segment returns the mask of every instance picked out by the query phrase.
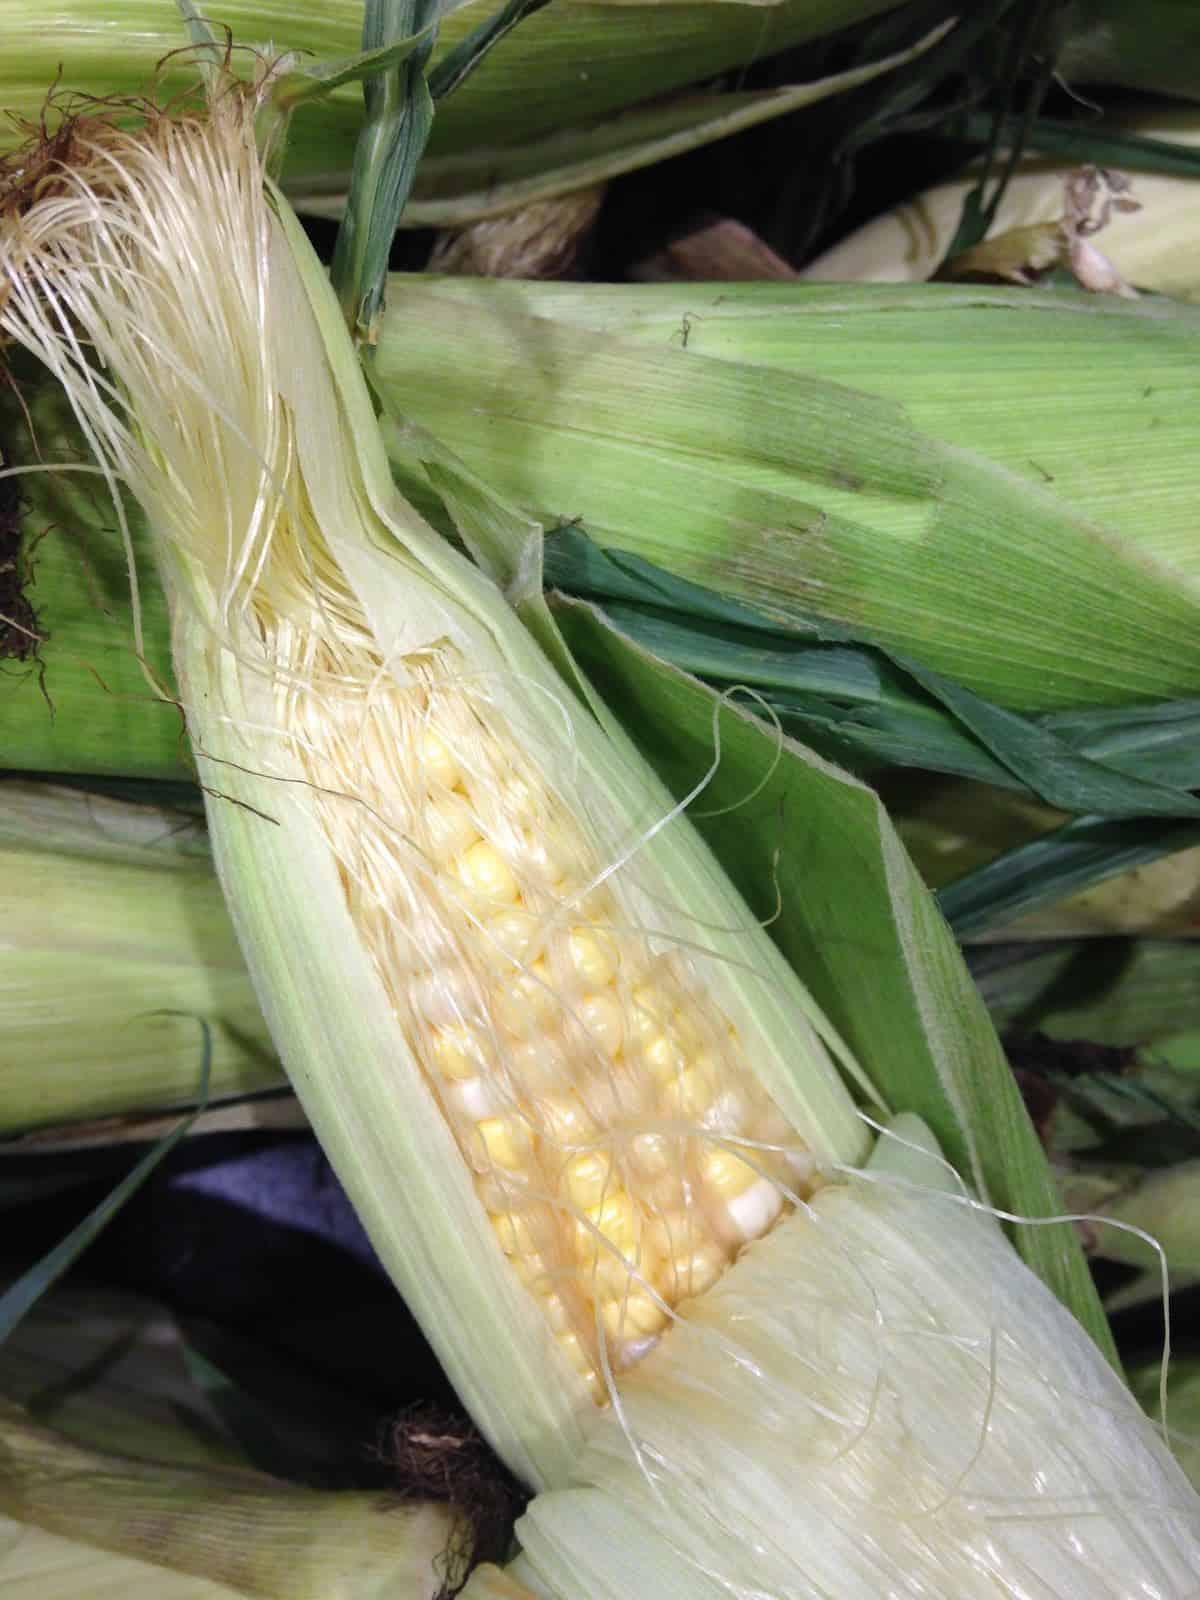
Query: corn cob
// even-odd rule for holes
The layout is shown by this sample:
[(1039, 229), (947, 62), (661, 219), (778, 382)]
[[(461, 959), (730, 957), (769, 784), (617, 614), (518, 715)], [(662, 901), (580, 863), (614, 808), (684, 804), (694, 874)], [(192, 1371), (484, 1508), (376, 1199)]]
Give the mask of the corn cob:
[[(337, 306), (287, 212), (263, 195), (244, 102), (226, 93), (206, 121), (157, 122), (142, 138), (86, 123), (0, 235), (1, 323), (65, 380), (99, 454), (148, 509), (171, 606), (177, 676), (203, 778), (219, 867), (273, 1033), (295, 1083), (385, 1262), (418, 1311), (461, 1394), (512, 1467), (549, 1494), (530, 1521), (530, 1558), (543, 1593), (760, 1591), (768, 1577), (796, 1595), (855, 1594), (950, 1592), (1016, 1595), (1061, 1570), (1073, 1596), (1176, 1584), (1198, 1550), (1194, 1500), (1097, 1351), (984, 1224), (950, 1231), (949, 1257), (933, 1248), (947, 1218), (927, 1193), (887, 1218), (895, 1197), (846, 1176), (870, 1142), (832, 1060), (846, 1052), (662, 790), (555, 671), (487, 581), (433, 535), (395, 493)], [(854, 1508), (831, 1557), (800, 1542), (769, 1550), (781, 1498), (820, 1466), (822, 1505), (861, 1466)], [(881, 1335), (905, 1346), (904, 1376), (949, 1374), (930, 1413), (939, 1425), (912, 1434), (879, 1361)], [(998, 1370), (983, 1352), (1025, 1311), (1062, 1360), (1019, 1387), (1026, 1351)], [(947, 1447), (961, 1400), (989, 1463), (978, 1497), (962, 1488), (971, 1462)], [(993, 1529), (1009, 1494), (1051, 1497), (1051, 1527)], [(1004, 1303), (1004, 1328), (972, 1278), (967, 1321), (953, 1314), (955, 1276), (971, 1261)], [(1117, 1513), (1132, 1473), (1155, 1510), (1154, 1538)], [(111, 396), (58, 317), (69, 309), (120, 386)], [(619, 1541), (601, 1555), (573, 1515), (581, 1503)], [(626, 1502), (638, 1482), (665, 1509), (657, 1531)], [(993, 1372), (1004, 1396), (1003, 1447), (988, 1451)], [(1051, 1432), (1068, 1387), (1085, 1443)], [(926, 1498), (895, 1498), (907, 1462)], [(776, 1402), (786, 1393), (787, 1447), (773, 1439)], [(833, 1431), (795, 1432), (797, 1415), (819, 1415)], [(686, 1544), (714, 1507), (699, 1556)], [(890, 1426), (872, 1426), (882, 1393)]]

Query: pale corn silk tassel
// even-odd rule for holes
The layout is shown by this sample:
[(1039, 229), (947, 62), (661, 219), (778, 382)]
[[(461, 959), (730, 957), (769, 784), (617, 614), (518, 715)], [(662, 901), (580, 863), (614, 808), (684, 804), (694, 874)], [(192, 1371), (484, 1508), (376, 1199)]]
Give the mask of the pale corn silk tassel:
[[(770, 1077), (782, 1030), (789, 1050), (823, 1059), (799, 990), (787, 990), (787, 1028), (765, 1029), (783, 983), (762, 930), (718, 931), (738, 902), (699, 875), (681, 909), (647, 863), (662, 817), (613, 817), (587, 763), (594, 733), (485, 587), (408, 514), (402, 527), (380, 514), (348, 462), (365, 444), (345, 435), (348, 378), (263, 189), (245, 101), (227, 92), (204, 121), (161, 122), (136, 137), (84, 122), (6, 204), (0, 236), (0, 331), (28, 346), (64, 381), (98, 456), (144, 505), (160, 537), (185, 706), (213, 795), (209, 814), (231, 901), (280, 1049), (388, 1263), (432, 1330), (454, 1378), (519, 1470), (553, 1488), (532, 1503), (511, 1582), (554, 1596), (1097, 1597), (1181, 1600), (1200, 1591), (1197, 1501), (1163, 1445), (1089, 1342), (985, 1219), (938, 1195), (834, 1173), (864, 1147), (849, 1101)], [(582, 1456), (492, 1409), (531, 1411), (564, 1374), (565, 1408), (596, 1400)], [(466, 1314), (447, 1262), (473, 1260), (501, 1302)], [(252, 896), (231, 870), (259, 852), (287, 878)], [(458, 1227), (421, 1215), (427, 1142), (442, 1139), (431, 1189)], [(360, 1171), (378, 1153), (407, 1169), (383, 1201)], [(317, 1067), (355, 1085), (333, 1112), (311, 1092)], [(354, 1121), (371, 1066), (359, 1044), (384, 1060), (386, 1090)], [(519, 1369), (486, 1379), (487, 1346), (508, 1341)], [(409, 1205), (412, 1228), (393, 1250), (383, 1209)], [(265, 980), (273, 938), (291, 959), (278, 995)], [(729, 975), (739, 964), (769, 973), (758, 989)]]

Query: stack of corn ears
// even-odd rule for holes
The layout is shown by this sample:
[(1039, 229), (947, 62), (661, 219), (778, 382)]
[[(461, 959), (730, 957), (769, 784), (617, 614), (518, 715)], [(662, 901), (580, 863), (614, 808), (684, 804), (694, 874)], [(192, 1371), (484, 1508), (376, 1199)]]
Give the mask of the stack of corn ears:
[[(225, 1600), (248, 1595), (274, 1600), (385, 1600), (430, 1600), (463, 1579), (473, 1536), (467, 1514), (435, 1502), (401, 1501), (374, 1491), (328, 1491), (281, 1482), (255, 1467), (191, 1375), (188, 1346), (173, 1318), (151, 1304), (126, 1296), (80, 1290), (51, 1293), (0, 1350), (0, 1567), (6, 1596), (44, 1600), (60, 1595), (156, 1600)], [(282, 1425), (294, 1446), (314, 1418), (291, 1416)], [(305, 1391), (294, 1374), (285, 1374), (293, 1404)]]
[[(217, 866), (273, 1037), (306, 1108), (386, 1264), (489, 1440), (538, 1496), (517, 1528), (522, 1550), (508, 1576), (481, 1571), (467, 1594), (726, 1596), (730, 1594), (1184, 1595), (1200, 1563), (1200, 1501), (1095, 1345), (1029, 1270), (910, 1117), (873, 1144), (838, 1064), (870, 1095), (867, 1077), (671, 799), (571, 667), (529, 583), (514, 592), (537, 632), (395, 492), (366, 391), (332, 294), (293, 217), (261, 180), (248, 99), (228, 90), (205, 119), (158, 120), (138, 135), (88, 120), (8, 206), (0, 236), (0, 331), (35, 354), (66, 387), (97, 457), (145, 509), (170, 613), (175, 674), (205, 792)], [(927, 488), (961, 470), (957, 493), (998, 481), (948, 449), (902, 459), (912, 433), (888, 426), (874, 499), (911, 498), (914, 536)], [(914, 902), (912, 980), (932, 1000), (945, 932)], [(922, 1017), (929, 1048), (951, 1057), (963, 1018), (934, 1004)], [(1159, 617), (1160, 631), (1182, 630), (1188, 595)], [(1169, 679), (1172, 666), (1145, 648), (1137, 670)], [(872, 798), (814, 765), (859, 808)], [(393, 382), (400, 363), (393, 343), (376, 374)], [(833, 451), (845, 406), (813, 448)], [(828, 495), (861, 492), (820, 468)], [(892, 845), (886, 870), (902, 881), (911, 869)]]

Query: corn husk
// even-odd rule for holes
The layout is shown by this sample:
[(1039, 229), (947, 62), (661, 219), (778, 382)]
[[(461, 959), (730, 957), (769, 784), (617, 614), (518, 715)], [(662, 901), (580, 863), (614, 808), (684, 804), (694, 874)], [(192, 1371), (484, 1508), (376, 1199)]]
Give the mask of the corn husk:
[(599, 545), (632, 552), (720, 593), (748, 599), (774, 619), (833, 618), (1006, 706), (1029, 709), (1190, 697), (1200, 685), (1200, 568), (1193, 528), (1197, 314), (1188, 309), (1054, 293), (940, 287), (644, 286), (595, 292), (590, 288), (407, 279), (396, 282), (374, 365), (377, 385), (395, 419), (389, 448), (407, 464), (426, 447), (403, 428), (415, 422), (547, 527), (576, 517)]
[(196, 816), (153, 805), (135, 805), (68, 788), (8, 781), (0, 785), (0, 904), (9, 942), (0, 977), (0, 1135), (191, 1104), (198, 1091), (206, 1025), (212, 1052), (210, 1092), (217, 1101), (279, 1087), (283, 1079), (213, 871), (205, 831)]
[[(1193, 1353), (1174, 1359), (1170, 1369), (1166, 1420), (1174, 1452), (1192, 1483), (1200, 1488), (1200, 1360)], [(1142, 1363), (1130, 1373), (1133, 1390), (1152, 1417), (1162, 1420), (1160, 1389), (1161, 1363), (1153, 1361)]]
[(1186, 1069), (1200, 1063), (1200, 948), (1194, 941), (1117, 938), (1049, 943), (993, 952), (993, 960), (977, 967), (977, 981), (998, 1027), (1034, 1029), (1056, 1039), (1086, 1039), (1119, 1049), (1147, 1046), (1151, 1059), (1162, 1059)]
[[(1079, 892), (1068, 894), (1048, 905), (997, 921), (965, 936), (971, 942), (1009, 941), (1131, 935), (1190, 938), (1200, 933), (1200, 848), (1181, 849), (1128, 870), (1115, 872)], [(1067, 816), (1007, 790), (966, 782), (943, 782), (918, 791), (911, 788), (894, 809), (898, 829), (927, 883), (939, 890), (999, 857), (1045, 837), (1068, 821)]]
[[(1196, 243), (1200, 230), (1200, 180), (1141, 171), (1133, 164), (1122, 171), (1122, 197), (1135, 203), (1138, 210), (1113, 210), (1104, 226), (1086, 238), (1086, 251), (1101, 254), (1124, 284), (1191, 301), (1200, 300), (1200, 279)], [(922, 282), (936, 273), (952, 243), (967, 195), (975, 180), (970, 174), (931, 188), (862, 227), (805, 266), (801, 277), (812, 282)], [(1060, 226), (1070, 210), (1069, 186), (1078, 179), (1081, 166), (1035, 153), (1024, 156), (1008, 183), (983, 245), (946, 267), (951, 277), (972, 270), (1004, 276), (1019, 272), (1041, 250), (1040, 267), (1072, 264)], [(1117, 126), (1120, 132), (1191, 147), (1200, 146), (1200, 112), (1168, 108)], [(1098, 221), (1101, 206), (1091, 208)]]
[(0, 1515), (0, 1577), (9, 1600), (245, 1600), (245, 1592), (197, 1575), (173, 1572), (146, 1561), (102, 1551), (83, 1542), (48, 1532), (34, 1525)]
[(250, 1464), (191, 1373), (180, 1327), (168, 1312), (151, 1302), (91, 1286), (54, 1289), (11, 1329), (0, 1348), (0, 1398), (68, 1442), (90, 1449), (194, 1468), (245, 1468)]
[[(179, 1593), (197, 1598), (232, 1593), (272, 1600), (380, 1600), (395, 1593), (433, 1600), (464, 1560), (463, 1531), (451, 1509), (431, 1504), (390, 1504), (377, 1492), (328, 1493), (285, 1484), (245, 1469), (192, 1468), (89, 1450), (27, 1420), (18, 1408), (0, 1402), (0, 1516), (56, 1536), (57, 1549), (21, 1534), (6, 1552), (0, 1542), (0, 1578), (28, 1581), (55, 1552), (70, 1567), (75, 1554), (63, 1544), (95, 1546), (129, 1562), (129, 1577), (137, 1584), (143, 1563), (158, 1569), (165, 1592), (174, 1597), (169, 1574), (181, 1573), (201, 1582)], [(103, 1582), (117, 1573), (100, 1563)]]
[[(421, 422), (548, 524), (579, 515), (599, 543), (634, 549), (721, 592), (751, 597), (777, 619), (820, 613), (849, 622), (1002, 703), (1029, 708), (1154, 700), (1196, 693), (1197, 569), (1190, 480), (1197, 457), (1193, 312), (1043, 292), (948, 288), (649, 286), (631, 289), (395, 279), (384, 329), (380, 374), (394, 411)], [(127, 573), (105, 530), (115, 517), (100, 484), (73, 474), (28, 479), (30, 539), (42, 532), (29, 597), (48, 636), (38, 670), (10, 680), (7, 760), (28, 769), (186, 775), (191, 767), (174, 706), (156, 703), (131, 650)], [(163, 601), (134, 511), (146, 653), (158, 680), (170, 684)], [(30, 390), (39, 430), (78, 462), (81, 442), (46, 388)], [(392, 432), (410, 492), (420, 442)], [(10, 403), (18, 460), (32, 461), (34, 447)], [(808, 424), (827, 401), (843, 420), (826, 435)], [(629, 394), (646, 394), (631, 433)], [(779, 428), (774, 443), (763, 432), (763, 414)], [(897, 487), (886, 493), (885, 456)]]
[(1120, 0), (1074, 0), (1065, 10), (1056, 67), (1069, 84), (1118, 85), (1195, 100), (1200, 94), (1200, 28), (1191, 0), (1158, 0), (1133, 8)]
[[(1054, 1307), (1027, 1302), (1017, 1281), (1021, 1273), (988, 1218), (955, 1216), (955, 1195), (890, 1187), (886, 1180), (869, 1194), (830, 1191), (747, 1254), (625, 1386), (623, 1412), (597, 1427), (569, 1487), (536, 1498), (516, 1527), (523, 1553), (513, 1572), (539, 1595), (617, 1599), (653, 1569), (658, 1591), (672, 1600), (729, 1593), (874, 1595), (887, 1583), (897, 1594), (1015, 1594), (1011, 1573), (1050, 1573), (1059, 1595), (1126, 1596), (1144, 1579), (1187, 1593), (1199, 1525), (1183, 1511), (1186, 1483), (1152, 1425), (1103, 1363), (1080, 1362)], [(1163, 1565), (1114, 1571), (1105, 1550), (1124, 1568), (1118, 1523), (1133, 1517)], [(1087, 1429), (1099, 1407), (1115, 1429), (1079, 1458), (1047, 1440), (1066, 1440), (1076, 1408)], [(772, 1312), (770, 1283), (797, 1272), (811, 1288), (800, 1310)], [(1158, 1473), (1181, 1517), (1171, 1531), (1155, 1510), (1141, 1523), (1144, 1488)], [(779, 1346), (794, 1343), (804, 1378), (774, 1387)], [(1046, 1562), (1041, 1543), (1054, 1544), (1063, 1518), (1075, 1528), (1071, 1559)], [(772, 1452), (745, 1450), (759, 1406), (769, 1409)], [(728, 1407), (718, 1455), (706, 1433), (717, 1392)], [(929, 1339), (941, 1350), (936, 1375), (915, 1373)], [(738, 1300), (736, 1332), (721, 1310), (725, 1293)], [(948, 1557), (940, 1535), (951, 1522), (958, 1556)], [(835, 1314), (826, 1296), (836, 1279), (843, 1291)], [(745, 1314), (749, 1303), (765, 1308), (764, 1327)], [(1022, 1416), (1025, 1431), (1009, 1432), (1010, 1406)], [(747, 1524), (763, 1531), (753, 1542), (738, 1535)], [(770, 1516), (770, 1504), (788, 1504), (786, 1517)]]
[[(563, 159), (554, 142), (598, 123), (602, 148), (614, 143), (602, 124), (624, 109), (886, 11), (886, 0), (785, 0), (770, 4), (676, 3), (565, 3), (530, 16), (440, 108), (415, 201), (405, 218), (410, 226), (463, 224), (491, 210), (487, 190), (510, 164), (514, 177), (556, 166)], [(170, 57), (189, 42), (174, 8), (154, 0), (112, 0), (99, 22), (93, 8), (73, 0), (57, 8), (53, 32), (32, 7), (7, 18), (5, 63), (0, 68), (0, 100), (6, 109), (36, 121), (56, 74), (63, 89), (98, 96), (142, 95), (157, 71), (163, 97), (191, 87), (195, 72), (186, 57)], [(284, 8), (257, 0), (223, 0), (202, 13), (218, 32), (227, 26), (235, 43), (234, 69), (251, 76), (255, 55), (298, 50), (322, 59), (354, 56), (361, 49), (362, 7), (358, 0), (334, 0), (320, 7)], [(299, 110), (292, 123), (283, 178), (302, 208), (340, 210), (362, 117), (362, 87), (353, 81)], [(434, 66), (490, 13), (477, 4), (445, 7), (433, 60)], [(684, 126), (713, 121), (721, 96), (682, 114)], [(13, 146), (22, 135), (12, 126), (0, 132), (0, 148)], [(616, 145), (653, 138), (650, 128), (616, 138)], [(464, 194), (447, 208), (446, 195)]]

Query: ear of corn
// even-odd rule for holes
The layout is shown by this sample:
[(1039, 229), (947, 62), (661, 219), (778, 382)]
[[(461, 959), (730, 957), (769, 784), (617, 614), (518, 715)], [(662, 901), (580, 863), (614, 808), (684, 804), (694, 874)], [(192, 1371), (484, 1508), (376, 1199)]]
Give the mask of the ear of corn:
[(37, 1526), (0, 1515), (0, 1577), (8, 1600), (149, 1600), (245, 1600), (245, 1592), (201, 1576), (169, 1571), (150, 1562), (95, 1549), (85, 1542), (51, 1533)]
[[(182, 378), (169, 396), (126, 332), (146, 314), (121, 300), (141, 278), (87, 269), (74, 303), (125, 384), (130, 420), (80, 401), (153, 519), (175, 611), (175, 661), (201, 768), (218, 794), (209, 814), (219, 866), (275, 1039), (383, 1257), (420, 1313), (458, 1388), (513, 1466), (534, 1482), (561, 1476), (574, 1413), (602, 1380), (597, 1340), (631, 1352), (661, 1328), (667, 1303), (719, 1270), (738, 1243), (779, 1212), (778, 1190), (722, 1142), (733, 1136), (796, 1147), (795, 1182), (818, 1161), (855, 1158), (866, 1138), (780, 958), (659, 788), (612, 747), (478, 576), (397, 502), (333, 299), (296, 229), (253, 194), (215, 235), (202, 199), (178, 195), (194, 151), (203, 182), (228, 190), (252, 154), (239, 121), (156, 129), (167, 144), (122, 147), (138, 181), (193, 218), (196, 232), (159, 231), (142, 243), (145, 263), (179, 298), (156, 324)], [(47, 212), (46, 248), (66, 267), (85, 226), (88, 255), (115, 240), (81, 208), (79, 219)], [(197, 306), (172, 252), (211, 254), (213, 278), (242, 287)], [(462, 1279), (497, 1305), (499, 1321), (463, 1317), (455, 1286)], [(228, 390), (229, 351), (241, 348), (255, 384)], [(402, 1204), (375, 1181), (386, 1170), (405, 1172)], [(243, 297), (257, 280), (270, 314), (258, 322)], [(17, 272), (28, 259), (30, 212), (9, 261)], [(108, 182), (114, 170), (100, 137), (91, 155)], [(689, 1221), (684, 1179), (706, 1198)], [(261, 456), (245, 461), (244, 440), (262, 440)], [(14, 327), (26, 308), (14, 293), (8, 308)]]
[[(159, 1570), (159, 1581), (174, 1600), (169, 1573), (182, 1573), (202, 1581), (194, 1596), (231, 1592), (271, 1600), (326, 1600), (332, 1592), (348, 1600), (380, 1600), (392, 1594), (434, 1600), (464, 1563), (470, 1539), (450, 1508), (432, 1504), (388, 1504), (378, 1492), (330, 1493), (285, 1484), (251, 1471), (194, 1468), (88, 1450), (26, 1420), (17, 1408), (0, 1403), (0, 1514), (67, 1541), (96, 1546), (130, 1562), (130, 1578), (144, 1561)], [(36, 1561), (44, 1546), (34, 1538), (32, 1552), (0, 1549), (0, 1572), (7, 1594), (14, 1579), (4, 1568)]]
[[(1130, 183), (1124, 192), (1140, 209), (1113, 213), (1106, 225), (1089, 238), (1128, 285), (1193, 301), (1200, 299), (1200, 280), (1196, 244), (1200, 226), (1200, 179), (1138, 171), (1135, 164), (1121, 175)], [(965, 200), (976, 179), (970, 174), (930, 189), (855, 231), (802, 269), (803, 279), (824, 282), (921, 282), (938, 270), (955, 237)], [(1079, 165), (1034, 153), (1025, 156), (1008, 182), (987, 237), (1000, 248), (1005, 236), (1040, 230), (1051, 239), (1066, 210), (1066, 186), (1079, 172)], [(1121, 132), (1189, 147), (1200, 145), (1200, 113), (1193, 109), (1165, 108), (1118, 125)], [(1019, 251), (1013, 264), (1021, 266)]]
[[(879, 1538), (840, 1541), (835, 1589), (856, 1600), (940, 1576), (947, 1593), (1018, 1596), (1038, 1583), (1081, 1598), (1169, 1588), (1197, 1557), (1194, 1502), (1163, 1449), (1097, 1377), (1102, 1358), (996, 1241), (1000, 1268), (971, 1227), (952, 1233), (949, 1258), (932, 1251), (928, 1192), (909, 1210), (869, 1205), (870, 1181), (848, 1177), (869, 1142), (829, 1054), (849, 1055), (663, 789), (559, 679), (499, 594), (396, 497), (338, 307), (288, 212), (263, 196), (244, 106), (226, 93), (207, 122), (157, 123), (142, 139), (101, 126), (76, 130), (73, 167), (0, 231), (1, 323), (64, 378), (101, 454), (147, 506), (171, 602), (175, 664), (203, 777), (219, 867), (280, 1052), (388, 1267), (421, 1316), (461, 1394), (514, 1468), (553, 1493), (533, 1514), (519, 1581), (552, 1593), (696, 1592), (697, 1577), (727, 1592), (782, 1570), (799, 1596), (830, 1590), (819, 1549), (773, 1551), (781, 1509), (819, 1473), (865, 1472), (860, 1522)], [(1064, 1361), (1026, 1390), (997, 1361), (1019, 1319), (1045, 1329)], [(943, 1439), (958, 1402), (970, 1394), (977, 1437), (952, 1460)], [(110, 395), (57, 316), (69, 308), (120, 388)], [(971, 1321), (954, 1318), (956, 1251), (978, 1264)], [(938, 1396), (928, 1430), (897, 1405), (917, 1378)], [(988, 1523), (989, 1496), (1021, 1506), (1012, 1539)], [(1120, 1494), (1127, 1457), (1138, 1465), (1143, 1499), (1131, 1517)], [(1055, 1410), (1071, 1386), (1087, 1431), (1062, 1433)], [(929, 1487), (919, 1530), (897, 1485)], [(1038, 1474), (1054, 1468), (1048, 1527)], [(1004, 1418), (1002, 1447), (991, 1452), (993, 1413)], [(908, 930), (919, 949), (929, 909)], [(818, 1415), (832, 1430), (795, 1431)]]
[(396, 287), (372, 368), (386, 406), (426, 427), (513, 502), (549, 525), (578, 517), (600, 545), (633, 552), (722, 593), (745, 597), (782, 621), (816, 614), (848, 624), (1004, 705), (1027, 709), (1193, 696), (1200, 681), (1200, 585), (1191, 509), (1194, 502), (1196, 313), (1187, 308), (929, 286), (899, 291), (788, 286), (637, 286), (594, 299), (567, 286), (412, 280)]
[[(435, 125), (430, 152), (433, 169), (514, 145), (534, 146), (558, 133), (870, 17), (889, 8), (885, 0), (784, 0), (766, 5), (713, 3), (613, 4), (611, 0), (558, 4), (533, 15), (445, 103)], [(102, 20), (83, 0), (69, 0), (57, 8), (52, 41), (43, 17), (32, 7), (18, 8), (6, 19), (6, 49), (0, 69), (0, 103), (36, 123), (49, 86), (60, 72), (64, 89), (100, 96), (142, 94), (156, 70), (162, 73), (164, 93), (192, 87), (194, 72), (188, 58), (170, 59), (188, 40), (173, 6), (154, 0), (108, 0)], [(354, 56), (361, 48), (361, 0), (281, 8), (264, 0), (222, 0), (202, 12), (217, 30), (228, 26), (238, 46), (233, 68), (251, 75), (245, 49), (311, 51), (318, 59)], [(302, 201), (345, 189), (362, 115), (361, 87), (352, 82), (298, 111), (290, 129), (284, 179)], [(448, 8), (440, 23), (435, 65), (481, 21), (481, 8), (471, 5)], [(0, 138), (11, 146), (21, 136), (6, 128)]]
[(201, 1020), (208, 1025), (212, 1045), (211, 1094), (217, 1100), (277, 1086), (283, 1080), (211, 866), (205, 834), (194, 818), (152, 805), (137, 806), (70, 789), (8, 781), (0, 786), (0, 909), (9, 942), (0, 973), (0, 1134), (189, 1103), (195, 1095)]

